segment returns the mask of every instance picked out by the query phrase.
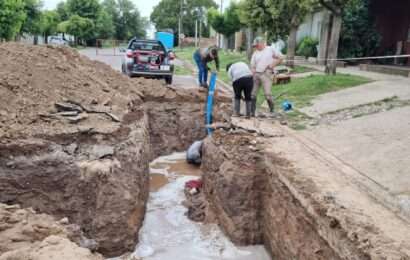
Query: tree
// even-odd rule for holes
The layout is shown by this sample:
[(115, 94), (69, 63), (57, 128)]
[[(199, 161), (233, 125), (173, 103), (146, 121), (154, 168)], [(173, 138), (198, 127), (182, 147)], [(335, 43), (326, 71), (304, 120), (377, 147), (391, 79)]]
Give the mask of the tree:
[(138, 10), (130, 0), (118, 0), (118, 6), (119, 16), (116, 22), (116, 38), (124, 40), (128, 39), (132, 37), (141, 37), (141, 38), (146, 36), (146, 29), (148, 25), (145, 19), (142, 18)]
[(58, 30), (65, 33), (75, 36), (75, 43), (77, 44), (83, 41), (86, 41), (95, 37), (94, 32), (94, 24), (92, 20), (88, 18), (84, 18), (78, 15), (72, 15), (69, 20), (63, 22), (58, 25)]
[(316, 4), (316, 0), (243, 0), (240, 5), (241, 21), (252, 28), (257, 29), (261, 29), (268, 34), (269, 39), (275, 39), (288, 37), (288, 49), (287, 53), (289, 62), (288, 65), (293, 66), (293, 62), (297, 43), (296, 42), (297, 31), (299, 26), (303, 21), (306, 15), (314, 10)]
[(0, 3), (0, 40), (10, 40), (14, 38), (19, 32), (26, 18), (26, 14), (24, 8), (24, 4), (23, 0), (1, 0)]
[(62, 21), (65, 21), (69, 19), (70, 17), (68, 7), (66, 3), (67, 2), (60, 2), (57, 4), (56, 11), (59, 15), (59, 19)]
[(288, 66), (294, 67), (294, 61), (297, 43), (297, 31), (300, 25), (304, 20), (307, 14), (312, 13), (316, 5), (316, 0), (267, 0), (266, 2), (273, 17), (273, 21), (275, 24), (279, 24), (284, 27), (281, 34), (288, 34), (288, 43), (287, 52)]
[(46, 45), (48, 42), (48, 36), (55, 34), (57, 31), (57, 27), (60, 21), (60, 18), (57, 12), (58, 11), (44, 11), (41, 16), (41, 24), (40, 29), (41, 27), (41, 32), (44, 36)]
[(220, 14), (218, 10), (212, 7), (208, 12), (208, 20), (211, 25), (217, 32), (222, 34), (227, 37), (232, 35), (241, 29), (241, 25), (238, 12), (238, 6), (233, 1), (230, 6), (227, 8), (223, 14)]
[(101, 6), (98, 0), (67, 0), (67, 9), (70, 16), (73, 15), (77, 15), (81, 17), (91, 19), (92, 21), (96, 21), (100, 12), (101, 8)]
[(112, 16), (108, 14), (105, 10), (102, 10), (99, 15), (96, 21), (95, 25), (95, 29), (97, 37), (103, 39), (111, 38), (114, 36), (115, 30), (115, 29)]
[(33, 44), (36, 45), (38, 41), (38, 36), (41, 32), (41, 9), (42, 5), (40, 1), (38, 0), (24, 0), (25, 4), (24, 10), (26, 14), (26, 18), (24, 22), (20, 31), (20, 33), (28, 33), (33, 35), (34, 36), (34, 40)]
[[(181, 0), (161, 0), (159, 4), (155, 6), (153, 12), (151, 13), (150, 20), (155, 26), (157, 30), (166, 29), (172, 29), (178, 36), (178, 21), (180, 16), (181, 10)], [(212, 7), (216, 8), (217, 6), (213, 0), (187, 0), (185, 5), (183, 3), (182, 9), (183, 13), (182, 20), (182, 26), (183, 30), (181, 32), (188, 36), (194, 36), (195, 32), (195, 21), (198, 15), (197, 10), (202, 9), (208, 9)], [(209, 27), (202, 18), (201, 26), (204, 28), (205, 35), (209, 33)]]
[(372, 17), (369, 10), (370, 0), (353, 0), (346, 5), (343, 17), (343, 22), (341, 32), (341, 36), (339, 44), (339, 56), (343, 58), (371, 56), (375, 55), (380, 44), (381, 36), (377, 31), (375, 26), (374, 17)]
[(328, 47), (328, 57), (329, 61), (326, 66), (326, 74), (336, 74), (336, 72), (338, 48), (342, 23), (343, 10), (351, 0), (319, 0), (320, 4), (324, 7), (331, 12), (331, 17), (332, 23), (331, 21), (332, 26), (330, 32), (330, 37)]
[[(130, 0), (103, 0), (102, 5), (103, 11), (106, 12), (109, 17), (111, 17), (113, 28), (113, 34), (117, 39), (126, 40), (132, 37), (141, 37), (141, 38), (146, 36), (146, 30), (148, 26), (148, 22), (145, 18), (141, 17), (139, 10), (135, 6)], [(108, 23), (106, 20), (105, 22), (108, 27)], [(99, 25), (97, 22), (97, 28)], [(101, 38), (107, 38), (106, 36)]]

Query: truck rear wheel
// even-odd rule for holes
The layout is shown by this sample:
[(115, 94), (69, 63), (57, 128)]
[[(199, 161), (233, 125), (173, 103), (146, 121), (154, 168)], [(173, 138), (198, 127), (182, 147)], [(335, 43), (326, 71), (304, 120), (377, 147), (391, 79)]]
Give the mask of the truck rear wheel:
[(165, 79), (166, 84), (171, 85), (173, 81), (173, 76), (166, 76)]

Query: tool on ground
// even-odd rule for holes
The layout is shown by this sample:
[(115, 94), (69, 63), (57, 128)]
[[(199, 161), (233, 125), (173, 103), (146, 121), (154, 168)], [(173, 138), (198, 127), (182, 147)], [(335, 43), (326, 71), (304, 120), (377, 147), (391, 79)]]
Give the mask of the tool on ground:
[[(216, 83), (217, 75), (216, 73), (212, 73), (211, 76), (210, 83), (208, 91), (207, 105), (206, 110), (206, 117), (205, 124), (207, 125), (211, 125), (213, 121), (213, 103), (214, 95), (216, 87)], [(212, 134), (213, 130), (212, 128), (207, 127), (207, 134), (210, 135)]]

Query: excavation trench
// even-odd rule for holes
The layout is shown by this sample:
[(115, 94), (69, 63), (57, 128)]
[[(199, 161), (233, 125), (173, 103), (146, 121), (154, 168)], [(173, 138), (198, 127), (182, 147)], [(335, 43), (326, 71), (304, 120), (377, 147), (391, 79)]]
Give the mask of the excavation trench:
[(163, 156), (156, 159), (150, 164), (150, 187), (152, 188), (147, 205), (147, 212), (145, 216), (144, 223), (139, 233), (140, 240), (133, 255), (148, 260), (174, 259), (189, 260), (194, 259), (203, 260), (207, 259), (266, 260), (270, 260), (269, 256), (262, 246), (237, 247), (224, 235), (219, 227), (214, 223), (200, 223), (189, 220), (186, 214), (187, 210), (184, 204), (186, 198), (184, 192), (185, 183), (189, 181), (198, 179), (202, 174), (200, 168), (186, 164), (185, 153), (175, 153), (168, 156)]
[[(17, 44), (0, 44), (0, 215), (0, 260), (58, 259), (59, 253), (67, 251), (65, 260), (99, 260), (105, 257), (116, 257), (128, 252), (150, 259), (269, 259), (262, 247), (237, 247), (263, 244), (269, 253), (276, 259), (410, 259), (408, 224), (398, 221), (393, 214), (380, 207), (350, 185), (308, 153), (285, 132), (275, 133), (278, 128), (270, 123), (263, 135), (259, 126), (247, 128), (230, 122), (230, 98), (220, 94), (216, 96), (214, 121), (229, 123), (225, 130), (218, 130), (210, 137), (205, 137), (204, 108), (206, 93), (195, 89), (185, 90), (168, 87), (155, 80), (132, 80), (114, 71), (106, 65), (92, 61), (67, 48), (26, 46)], [(206, 206), (207, 222), (202, 224), (189, 221), (184, 214), (187, 210), (182, 204), (184, 183), (201, 175), (204, 185), (200, 193)], [(162, 156), (187, 150), (192, 141), (204, 139), (203, 160), (200, 172), (181, 163), (181, 153), (167, 158)], [(192, 213), (197, 209), (188, 199), (187, 207)], [(341, 195), (355, 194), (353, 201)], [(367, 212), (378, 212), (370, 216)]]

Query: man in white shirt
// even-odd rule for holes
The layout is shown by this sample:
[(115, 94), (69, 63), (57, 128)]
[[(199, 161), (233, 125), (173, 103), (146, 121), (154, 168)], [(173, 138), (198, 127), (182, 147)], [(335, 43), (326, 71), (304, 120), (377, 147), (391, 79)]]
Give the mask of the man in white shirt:
[(244, 93), (246, 105), (246, 116), (248, 119), (251, 115), (251, 97), (253, 86), (253, 76), (252, 72), (247, 64), (243, 62), (237, 62), (232, 64), (228, 64), (226, 68), (229, 77), (232, 83), (234, 90), (234, 116), (240, 116), (240, 104), (242, 93)]
[(264, 91), (265, 97), (268, 103), (271, 113), (275, 112), (274, 111), (274, 105), (272, 97), (271, 90), (273, 82), (273, 69), (283, 61), (283, 56), (273, 48), (269, 46), (266, 46), (266, 43), (262, 37), (256, 37), (254, 41), (253, 45), (256, 49), (252, 56), (251, 61), (251, 68), (254, 78), (254, 85), (252, 93), (252, 114), (254, 117), (256, 108), (257, 96), (260, 87), (262, 84)]

